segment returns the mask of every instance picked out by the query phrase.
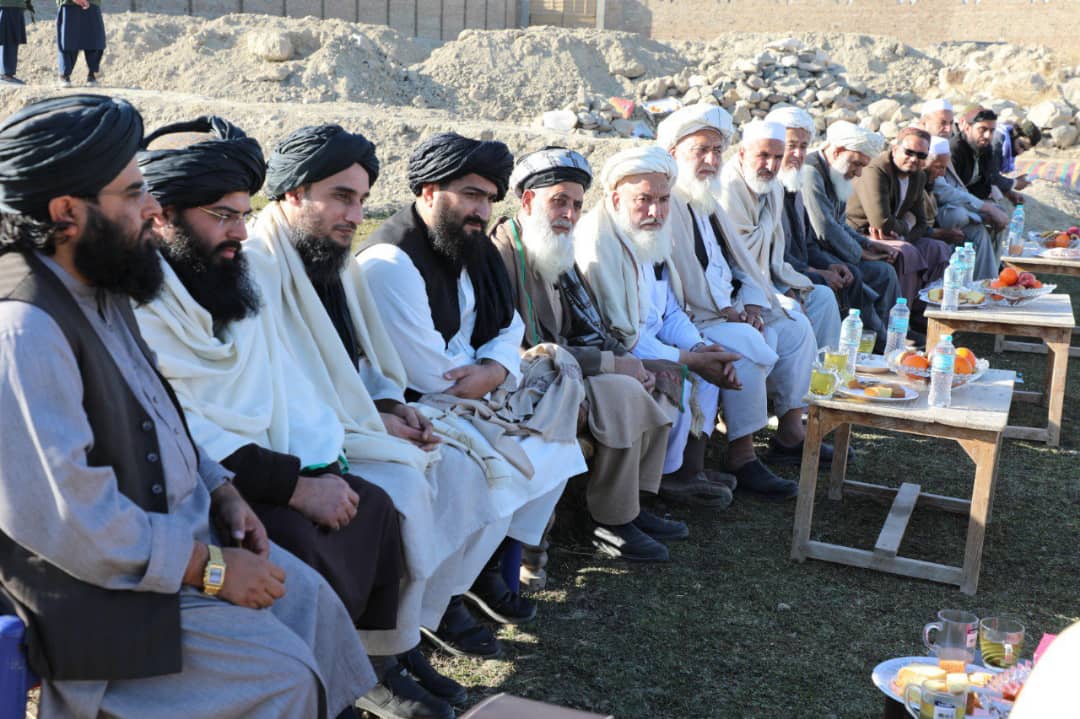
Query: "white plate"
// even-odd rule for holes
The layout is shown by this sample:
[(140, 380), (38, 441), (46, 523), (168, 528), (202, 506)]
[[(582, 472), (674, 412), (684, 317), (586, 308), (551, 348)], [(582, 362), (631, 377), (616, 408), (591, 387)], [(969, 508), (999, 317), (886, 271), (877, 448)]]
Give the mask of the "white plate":
[(879, 397), (866, 395), (864, 390), (860, 389), (851, 389), (842, 385), (835, 392), (848, 397), (866, 401), (879, 402), (902, 402), (909, 401), (918, 397), (920, 392), (912, 388), (904, 385), (899, 385), (905, 392), (905, 396), (901, 397)]
[(857, 361), (856, 366), (856, 371), (869, 374), (882, 374), (891, 371), (884, 356), (880, 355), (869, 355), (865, 361)]
[[(935, 307), (939, 307), (942, 302), (930, 300), (927, 291), (925, 288), (919, 292), (919, 299), (926, 303), (928, 305)], [(977, 309), (986, 307), (987, 303), (987, 299), (985, 297), (982, 302), (977, 304), (964, 303), (958, 304), (958, 309), (962, 310), (967, 309)]]
[(1048, 248), (1039, 252), (1038, 256), (1042, 258), (1059, 259), (1080, 259), (1080, 249), (1076, 248)]
[[(875, 667), (872, 673), (872, 679), (875, 685), (887, 696), (903, 704), (903, 698), (896, 693), (893, 688), (893, 683), (900, 669), (907, 665), (916, 663), (936, 665), (938, 661), (936, 657), (926, 657), (911, 656), (895, 658), (882, 662)], [(968, 673), (978, 672), (999, 673), (1000, 669), (973, 664), (969, 664), (965, 666)], [(980, 714), (977, 709), (975, 717), (989, 715), (985, 713)]]

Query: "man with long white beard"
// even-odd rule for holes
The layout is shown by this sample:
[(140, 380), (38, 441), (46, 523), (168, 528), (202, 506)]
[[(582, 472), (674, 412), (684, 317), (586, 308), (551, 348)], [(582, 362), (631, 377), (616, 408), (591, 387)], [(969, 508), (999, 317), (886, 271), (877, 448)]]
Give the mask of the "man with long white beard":
[[(575, 261), (594, 292), (599, 313), (616, 338), (639, 359), (673, 361), (685, 366), (690, 374), (681, 391), (679, 411), (669, 436), (661, 489), (666, 483), (690, 487), (731, 483), (731, 475), (707, 477), (704, 468), (705, 440), (715, 425), (720, 388), (738, 389), (741, 385), (734, 365), (740, 356), (704, 338), (683, 309), (679, 298), (682, 286), (672, 258), (672, 234), (668, 219), (672, 184), (678, 172), (674, 158), (657, 146), (632, 148), (615, 154), (606, 162), (600, 175), (604, 193), (602, 202), (584, 216), (575, 231)], [(711, 496), (697, 489), (696, 503), (710, 505)]]
[[(735, 364), (742, 390), (720, 389), (728, 443), (726, 466), (737, 478), (739, 489), (778, 498), (795, 495), (797, 484), (777, 477), (757, 458), (753, 442), (754, 433), (768, 424), (770, 398), (780, 424), (765, 461), (774, 464), (794, 464), (800, 462), (804, 432), (802, 413), (817, 345), (808, 319), (800, 313), (786, 313), (766, 287), (767, 282), (741, 244), (729, 240), (735, 235), (712, 190), (723, 162), (722, 155), (733, 132), (730, 115), (722, 108), (701, 104), (685, 107), (665, 119), (658, 128), (658, 144), (677, 160), (679, 172), (672, 194), (670, 222), (674, 232), (672, 258), (681, 280), (682, 300), (694, 324), (706, 338), (742, 356)], [(822, 459), (831, 461), (828, 447)]]
[(586, 499), (588, 511), (594, 522), (593, 542), (604, 554), (633, 561), (665, 561), (670, 556), (662, 541), (688, 537), (687, 525), (658, 517), (640, 508), (639, 492), (657, 494), (668, 434), (675, 408), (669, 401), (658, 403), (651, 394), (657, 377), (612, 336), (598, 316), (591, 296), (574, 266), (573, 230), (580, 216), (584, 194), (592, 182), (592, 171), (584, 157), (568, 148), (550, 147), (519, 158), (509, 183), (522, 202), (516, 218), (501, 218), (490, 235), (508, 270), (516, 308), (526, 324), (523, 351), (544, 342), (556, 343), (575, 356), (585, 379), (587, 398), (582, 405), (588, 437), (593, 445)]
[[(819, 262), (824, 261), (846, 269), (852, 280), (843, 290), (846, 307), (860, 308), (865, 327), (877, 333), (878, 349), (884, 346), (888, 314), (899, 292), (899, 284), (895, 269), (888, 261), (873, 258), (886, 257), (894, 250), (885, 245), (855, 232), (847, 226), (842, 211), (837, 221), (836, 206), (844, 207), (851, 190), (851, 178), (860, 175), (862, 158), (858, 152), (829, 152), (831, 144), (807, 157), (803, 141), (810, 137), (813, 125), (810, 120), (808, 130), (804, 122), (802, 132), (788, 125), (789, 149), (785, 156), (785, 164), (790, 154), (801, 154), (796, 193), (786, 186), (785, 220), (790, 228), (789, 241), (797, 245), (799, 231), (804, 230), (806, 246), (813, 247)], [(850, 123), (834, 123), (831, 138), (840, 137)], [(791, 152), (793, 139), (802, 152)], [(869, 138), (880, 137), (858, 127)], [(836, 167), (830, 165), (829, 154), (834, 154)], [(782, 169), (781, 182), (790, 182)], [(868, 164), (870, 156), (862, 156)], [(793, 133), (807, 137), (792, 137)]]
[(783, 189), (777, 177), (784, 154), (787, 129), (778, 123), (755, 120), (744, 126), (736, 161), (727, 163), (720, 174), (719, 201), (743, 246), (754, 260), (762, 276), (768, 280), (767, 290), (774, 294), (785, 311), (801, 311), (809, 318), (819, 348), (837, 345), (839, 338), (841, 321), (835, 295), (828, 287), (814, 284), (810, 279), (794, 270), (784, 258), (786, 243), (783, 224)]

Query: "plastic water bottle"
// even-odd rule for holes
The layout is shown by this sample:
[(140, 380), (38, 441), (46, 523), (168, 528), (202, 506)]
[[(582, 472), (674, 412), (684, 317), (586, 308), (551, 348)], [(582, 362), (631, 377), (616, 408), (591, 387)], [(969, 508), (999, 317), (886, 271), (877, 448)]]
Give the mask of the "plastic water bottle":
[(1007, 254), (1011, 256), (1018, 256), (1023, 253), (1024, 243), (1024, 239), (1023, 234), (1025, 222), (1025, 214), (1023, 204), (1016, 204), (1010, 223), (1007, 238)]
[(839, 342), (839, 351), (847, 355), (846, 373), (854, 376), (863, 328), (860, 309), (850, 309), (848, 317), (843, 320)]
[(955, 349), (952, 343), (952, 335), (943, 335), (935, 348), (931, 360), (931, 369), (930, 386), (928, 402), (931, 407), (949, 407), (951, 403), (951, 393), (955, 360)]
[(974, 279), (973, 276), (975, 265), (976, 255), (976, 251), (972, 242), (965, 242), (963, 246), (963, 251), (962, 255), (964, 259), (964, 286), (968, 289), (972, 289)]
[(892, 351), (904, 348), (909, 326), (910, 314), (910, 309), (907, 305), (907, 299), (901, 296), (889, 313), (886, 342), (884, 354), (887, 358)]
[(964, 270), (959, 255), (955, 254), (944, 274), (944, 286), (941, 307), (942, 311), (957, 311), (959, 307), (959, 297), (963, 287)]

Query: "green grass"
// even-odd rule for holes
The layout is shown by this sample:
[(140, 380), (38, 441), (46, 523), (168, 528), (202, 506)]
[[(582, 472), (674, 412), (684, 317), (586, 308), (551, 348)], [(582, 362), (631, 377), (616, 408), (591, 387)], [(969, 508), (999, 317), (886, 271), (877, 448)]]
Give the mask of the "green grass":
[[(988, 527), (978, 594), (970, 598), (951, 586), (811, 560), (802, 564), (789, 560), (794, 504), (777, 505), (740, 497), (730, 509), (719, 514), (670, 506), (673, 515), (690, 523), (691, 540), (672, 545), (672, 561), (667, 565), (631, 566), (599, 557), (589, 544), (579, 479), (574, 482), (561, 503), (553, 538), (548, 589), (535, 595), (540, 607), (537, 621), (523, 627), (500, 630), (506, 657), (497, 661), (437, 660), (438, 666), (469, 686), (474, 701), (492, 693), (507, 692), (627, 719), (702, 717), (875, 717), (881, 714), (884, 698), (871, 682), (870, 671), (880, 661), (897, 656), (925, 654), (919, 631), (942, 608), (960, 608), (985, 616), (1007, 612), (1023, 617), (1030, 638), (1023, 654), (1028, 658), (1043, 632), (1056, 633), (1080, 617), (1080, 581), (1076, 577), (1080, 520), (1078, 364), (1074, 359), (1067, 393), (1061, 448), (1007, 439), (1003, 444), (992, 524)], [(857, 457), (847, 476), (896, 486), (914, 480), (931, 492), (969, 497), (974, 467), (955, 442), (855, 428), (853, 435)], [(888, 511), (886, 502), (852, 495), (833, 503), (818, 492), (812, 538), (871, 549)], [(901, 555), (961, 564), (967, 518), (921, 507), (914, 514), (900, 551)], [(992, 354), (989, 335), (962, 335), (958, 340), (989, 359), (992, 366), (1022, 371), (1028, 388), (1043, 386), (1045, 356), (1018, 353)], [(1010, 420), (1037, 424), (1042, 407), (1019, 404)], [(711, 465), (718, 466), (724, 448), (718, 439), (710, 447)], [(1060, 281), (1058, 290), (1076, 294), (1080, 281)], [(770, 436), (767, 430), (757, 437), (762, 451)], [(782, 473), (797, 480), (797, 467)]]

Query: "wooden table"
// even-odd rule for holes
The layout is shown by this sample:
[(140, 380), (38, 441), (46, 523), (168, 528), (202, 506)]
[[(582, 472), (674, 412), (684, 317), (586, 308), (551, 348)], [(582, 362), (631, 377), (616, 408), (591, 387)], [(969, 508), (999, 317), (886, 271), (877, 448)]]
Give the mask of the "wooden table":
[[(1007, 256), (1001, 257), (1005, 264), (1020, 271), (1027, 271), (1037, 274), (1047, 274), (1061, 276), (1080, 276), (1080, 259), (1045, 258), (1026, 255), (1018, 256)], [(1044, 354), (1047, 350), (1045, 344), (1039, 343), (1012, 341), (1008, 340), (1003, 336), (996, 336), (995, 341), (994, 352), (1000, 352), (1004, 350)], [(1070, 346), (1069, 357), (1080, 357), (1080, 347)]]
[(1070, 296), (1053, 294), (1016, 307), (996, 306), (980, 309), (945, 312), (939, 309), (927, 308), (927, 349), (935, 347), (941, 335), (967, 332), (1040, 338), (1047, 346), (1047, 386), (1045, 392), (1017, 391), (1015, 395), (1018, 401), (1039, 402), (1048, 408), (1048, 425), (1044, 427), (1007, 426), (1005, 437), (1046, 442), (1048, 446), (1058, 446), (1060, 440), (1061, 422), (1066, 385), (1070, 342), (1075, 323)]
[[(977, 382), (953, 390), (951, 408), (929, 408), (925, 391), (911, 402), (893, 403), (835, 399), (810, 402), (794, 526), (791, 558), (801, 561), (812, 558), (956, 585), (966, 594), (974, 594), (977, 588), (986, 526), (989, 521), (1001, 442), (1007, 423), (1015, 376), (1012, 371), (990, 370)], [(845, 479), (847, 451), (852, 424), (915, 434), (956, 440), (976, 465), (971, 499), (956, 498), (923, 492), (920, 485), (906, 481), (896, 488)], [(845, 491), (893, 498), (893, 505), (872, 551), (811, 540), (810, 535), (822, 438), (835, 429), (834, 454), (829, 483), (828, 498), (840, 501)], [(898, 556), (898, 550), (915, 504), (968, 515), (969, 520), (963, 565), (959, 567)]]

